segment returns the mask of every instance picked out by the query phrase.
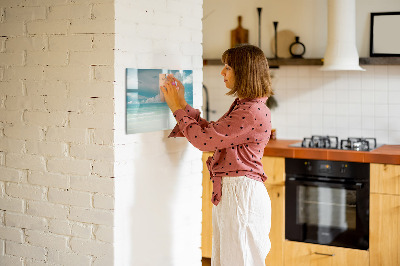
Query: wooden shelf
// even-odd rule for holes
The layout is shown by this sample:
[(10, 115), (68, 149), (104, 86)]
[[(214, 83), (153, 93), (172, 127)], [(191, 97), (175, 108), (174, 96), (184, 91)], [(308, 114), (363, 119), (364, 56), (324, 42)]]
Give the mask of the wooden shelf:
[[(268, 60), (270, 68), (276, 68), (280, 66), (299, 65), (323, 65), (323, 58), (279, 58), (277, 59), (273, 58), (269, 58)], [(359, 58), (360, 65), (400, 65), (400, 57), (369, 57), (365, 58)], [(203, 59), (203, 66), (210, 65), (208, 66), (215, 65), (222, 65), (221, 59)]]
[[(269, 65), (271, 68), (278, 67), (282, 65), (322, 65), (322, 59), (320, 58), (279, 58), (277, 59), (273, 58), (269, 58), (268, 61)], [(209, 65), (222, 65), (222, 63), (220, 59), (205, 59), (204, 58), (203, 63), (204, 66)]]
[(400, 65), (400, 57), (368, 57), (366, 58), (360, 58), (359, 63), (360, 61), (360, 65)]

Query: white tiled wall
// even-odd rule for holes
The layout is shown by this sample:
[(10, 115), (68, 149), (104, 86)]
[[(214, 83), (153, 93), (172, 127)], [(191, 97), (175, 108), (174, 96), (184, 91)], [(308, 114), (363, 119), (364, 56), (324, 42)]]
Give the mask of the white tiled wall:
[[(376, 65), (364, 65), (366, 71), (362, 72), (341, 71), (335, 72), (326, 72), (320, 71), (318, 66), (282, 66), (278, 69), (270, 69), (273, 76), (273, 86), (279, 106), (272, 111), (272, 119), (273, 127), (277, 129), (277, 137), (283, 139), (300, 139), (304, 137), (318, 134), (327, 135), (335, 135), (340, 138), (355, 137), (376, 137), (378, 142), (384, 144), (400, 144), (400, 66)], [(226, 111), (233, 99), (224, 95), (226, 91), (219, 73), (222, 66), (209, 66), (204, 68), (204, 84), (210, 89), (210, 109), (218, 111), (211, 115), (211, 120), (216, 120)]]

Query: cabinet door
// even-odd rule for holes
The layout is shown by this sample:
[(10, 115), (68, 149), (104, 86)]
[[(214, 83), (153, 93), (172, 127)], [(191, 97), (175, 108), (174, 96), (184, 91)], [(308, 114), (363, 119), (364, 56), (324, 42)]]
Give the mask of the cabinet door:
[(368, 251), (345, 248), (321, 245), (290, 241), (285, 240), (285, 266), (355, 266), (365, 266), (369, 265), (369, 255)]
[(370, 189), (371, 193), (379, 193), (396, 195), (400, 195), (400, 165), (380, 164), (374, 164), (370, 163)]
[(393, 265), (400, 265), (400, 196), (392, 195), (376, 194), (372, 193), (370, 196), (370, 254), (371, 266), (380, 265), (390, 266)]
[(267, 179), (265, 183), (267, 184), (280, 185), (284, 185), (285, 183), (285, 158), (281, 157), (276, 157), (264, 156), (262, 159), (263, 168), (268, 178)]
[(283, 265), (284, 236), (285, 232), (284, 221), (285, 214), (284, 210), (285, 202), (285, 191), (284, 186), (277, 186), (265, 184), (271, 201), (271, 230), (269, 236), (271, 243), (271, 249), (268, 254), (266, 258), (266, 266), (272, 266)]
[(202, 157), (203, 165), (203, 179), (202, 184), (203, 188), (202, 197), (202, 240), (201, 239), (202, 245), (202, 257), (211, 258), (212, 250), (212, 204), (211, 200), (212, 192), (212, 184), (210, 181), (210, 175), (207, 167), (206, 162), (209, 156), (213, 156), (211, 152), (204, 152)]

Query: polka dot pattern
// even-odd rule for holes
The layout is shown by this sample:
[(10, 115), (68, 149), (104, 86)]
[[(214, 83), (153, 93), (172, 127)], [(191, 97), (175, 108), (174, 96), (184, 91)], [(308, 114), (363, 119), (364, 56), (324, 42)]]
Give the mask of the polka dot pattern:
[(270, 111), (266, 106), (267, 97), (264, 98), (235, 100), (228, 111), (216, 122), (209, 122), (200, 117), (200, 111), (195, 109), (188, 105), (186, 106), (185, 110), (180, 109), (173, 113), (178, 123), (172, 131), (169, 137), (186, 137), (193, 146), (203, 151), (215, 151), (214, 155), (207, 160), (207, 166), (210, 173), (210, 178), (213, 184), (213, 193), (211, 201), (216, 206), (221, 199), (222, 194), (221, 187), (221, 181), (224, 176), (246, 176), (252, 179), (264, 182), (267, 178), (264, 172), (261, 162), (264, 149), (269, 140), (269, 134), (271, 127)]

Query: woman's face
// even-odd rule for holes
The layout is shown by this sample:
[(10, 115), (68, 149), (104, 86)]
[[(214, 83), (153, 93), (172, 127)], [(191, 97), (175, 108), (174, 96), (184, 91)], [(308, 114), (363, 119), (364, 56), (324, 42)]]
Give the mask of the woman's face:
[(233, 69), (228, 65), (226, 63), (223, 69), (222, 68), (221, 75), (222, 75), (224, 79), (225, 85), (227, 88), (232, 89), (234, 88), (235, 81), (235, 77)]

